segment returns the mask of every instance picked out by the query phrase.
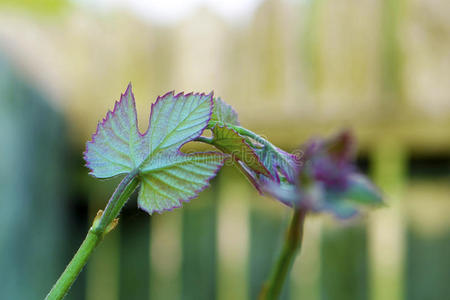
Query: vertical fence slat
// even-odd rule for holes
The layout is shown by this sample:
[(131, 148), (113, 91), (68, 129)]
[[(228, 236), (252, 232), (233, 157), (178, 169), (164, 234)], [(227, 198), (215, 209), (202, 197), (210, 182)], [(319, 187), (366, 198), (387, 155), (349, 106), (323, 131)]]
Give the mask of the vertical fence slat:
[[(257, 299), (262, 285), (267, 279), (270, 273), (272, 267), (281, 250), (284, 234), (287, 227), (288, 219), (287, 214), (292, 212), (272, 199), (265, 198), (260, 200), (260, 203), (255, 203), (255, 207), (250, 210), (250, 241), (249, 262), (250, 268), (249, 277), (250, 299)], [(284, 287), (280, 299), (289, 299), (289, 279)], [(268, 201), (274, 201), (273, 203), (268, 203)]]
[(149, 240), (150, 236), (150, 225), (151, 219), (146, 212), (135, 209), (136, 201), (134, 200), (128, 205), (133, 208), (122, 210), (120, 217), (120, 270), (119, 282), (120, 284), (120, 299), (135, 300), (149, 299), (149, 293), (152, 287), (149, 288), (150, 282), (150, 244)]
[(43, 298), (51, 287), (63, 267), (67, 240), (71, 237), (65, 229), (64, 205), (67, 200), (64, 183), (71, 177), (66, 172), (67, 137), (63, 118), (49, 106), (43, 96), (20, 78), (4, 60), (0, 57), (0, 184), (0, 271), (1, 292), (7, 299), (24, 299)]
[[(400, 140), (391, 135), (390, 138), (378, 139), (377, 144), (372, 147), (372, 157), (373, 173), (375, 181), (385, 194), (385, 200), (390, 207), (372, 213), (370, 221), (370, 249), (371, 299), (375, 300), (404, 299), (404, 253), (405, 235), (401, 201), (403, 184), (405, 184), (406, 156), (406, 151)], [(404, 104), (403, 81), (400, 38), (401, 20), (403, 5), (407, 0), (395, 1), (385, 0), (380, 3), (381, 14), (380, 25), (381, 30), (380, 51), (380, 76), (379, 107), (384, 109), (379, 114), (385, 117), (394, 114), (399, 114)]]
[[(405, 299), (412, 300), (417, 300), (421, 299), (434, 300), (446, 299), (450, 293), (450, 286), (446, 279), (450, 279), (450, 218), (450, 195), (449, 172), (448, 175), (441, 176), (436, 174), (428, 174), (412, 180), (406, 192), (406, 198), (409, 204), (406, 208), (407, 214), (406, 246), (405, 291)], [(443, 165), (439, 169), (446, 170)], [(450, 163), (450, 158), (446, 161)]]
[[(181, 265), (182, 255), (182, 218), (183, 209), (176, 209), (169, 213), (165, 213), (161, 215), (157, 214), (152, 215), (151, 220), (151, 231), (150, 250), (151, 269), (150, 300), (176, 300), (181, 299), (181, 291), (182, 279), (181, 277), (182, 269)], [(191, 204), (184, 204), (185, 207)]]
[(368, 299), (368, 283), (366, 229), (365, 224), (350, 225), (347, 227), (338, 226), (333, 219), (331, 226), (323, 229), (321, 245), (321, 300), (361, 300)]
[(381, 103), (385, 106), (399, 104), (399, 100), (402, 100), (403, 93), (402, 56), (401, 54), (400, 35), (401, 18), (404, 4), (407, 0), (399, 0), (395, 1), (387, 0), (383, 0), (381, 7), (381, 42), (380, 46), (381, 54), (380, 60), (381, 64), (381, 86), (383, 98)]
[(320, 296), (320, 269), (322, 264), (320, 254), (320, 245), (321, 239), (320, 235), (322, 228), (322, 218), (315, 216), (308, 216), (305, 222), (304, 235), (300, 253), (297, 257), (292, 269), (291, 280), (291, 299), (298, 299), (319, 300)]
[(406, 155), (405, 151), (398, 141), (392, 140), (379, 141), (374, 147), (372, 155), (372, 160), (374, 179), (385, 195), (385, 200), (389, 206), (388, 208), (375, 211), (371, 213), (369, 234), (370, 236), (370, 248), (371, 299), (376, 300), (403, 299), (404, 267), (404, 223), (402, 213), (402, 205), (401, 200), (403, 187), (405, 183)]
[(424, 299), (431, 300), (439, 300), (446, 299), (450, 294), (450, 286), (447, 281), (450, 277), (450, 261), (449, 257), (450, 249), (450, 230), (443, 231), (441, 234), (427, 236), (415, 231), (411, 228), (408, 228), (407, 235), (407, 244), (408, 254), (406, 258), (406, 283), (405, 299), (412, 300), (420, 300)]
[(217, 177), (211, 181), (211, 186), (201, 193), (199, 197), (184, 205), (182, 213), (182, 299), (191, 300), (202, 300), (215, 299), (216, 289), (216, 226), (217, 204), (217, 192), (218, 190)]
[(248, 184), (240, 173), (235, 169), (230, 167), (224, 167), (221, 171), (220, 177), (218, 181), (220, 188), (218, 199), (218, 248), (218, 291), (217, 296), (218, 300), (239, 299), (248, 299), (247, 283), (248, 277), (248, 255), (252, 255), (248, 251), (249, 228), (248, 219), (248, 207), (249, 197), (255, 192), (251, 190)]

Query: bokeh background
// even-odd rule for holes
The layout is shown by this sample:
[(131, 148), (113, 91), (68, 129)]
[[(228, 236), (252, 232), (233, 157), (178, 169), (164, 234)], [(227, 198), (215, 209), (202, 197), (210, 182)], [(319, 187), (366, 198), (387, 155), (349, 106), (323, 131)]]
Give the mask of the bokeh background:
[[(282, 299), (334, 300), (449, 299), (450, 286), (450, 2), (445, 0), (232, 0), (227, 1), (201, 0), (131, 1), (120, 0), (72, 1), (42, 0), (1, 0), (0, 10), (0, 299), (42, 299), (80, 244), (96, 211), (104, 206), (119, 179), (97, 180), (89, 176), (82, 157), (84, 145), (106, 113), (131, 81), (134, 87), (141, 130), (146, 130), (150, 106), (157, 96), (171, 90), (208, 92), (212, 90), (238, 110), (242, 125), (267, 137), (281, 148), (290, 151), (311, 136), (331, 134), (342, 128), (352, 128), (359, 140), (358, 164), (384, 191), (388, 206), (350, 221), (338, 222), (329, 216), (311, 216), (307, 221), (303, 248)], [(278, 251), (290, 211), (274, 200), (258, 196), (247, 181), (230, 167), (225, 167), (199, 198), (172, 212), (150, 217), (137, 209), (135, 199), (127, 204), (121, 215), (120, 224), (100, 246), (71, 290), (67, 299), (107, 300), (130, 299), (255, 299)]]

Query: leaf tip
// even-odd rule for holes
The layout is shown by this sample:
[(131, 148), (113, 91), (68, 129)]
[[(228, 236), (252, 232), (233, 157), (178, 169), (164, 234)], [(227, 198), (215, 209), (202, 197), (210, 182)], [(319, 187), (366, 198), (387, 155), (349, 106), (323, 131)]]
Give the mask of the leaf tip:
[(127, 93), (132, 91), (132, 85), (131, 81), (130, 81), (127, 86), (125, 93), (125, 94), (129, 94)]
[(170, 96), (172, 96), (176, 93), (175, 92), (173, 89), (172, 91), (170, 91), (166, 93), (161, 96), (158, 96), (155, 102), (155, 103), (152, 104), (152, 107), (161, 100), (166, 98)]

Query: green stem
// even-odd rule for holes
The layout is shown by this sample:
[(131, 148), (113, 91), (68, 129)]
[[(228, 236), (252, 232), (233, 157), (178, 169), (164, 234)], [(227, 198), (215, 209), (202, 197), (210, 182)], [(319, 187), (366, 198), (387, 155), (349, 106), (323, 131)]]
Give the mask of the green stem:
[(121, 209), (138, 185), (139, 182), (137, 176), (139, 171), (135, 170), (130, 173), (122, 180), (109, 200), (104, 212), (100, 215), (98, 214), (88, 232), (87, 236), (66, 268), (48, 294), (45, 299), (50, 300), (56, 300), (63, 299), (81, 271), (94, 250), (108, 232), (113, 229), (116, 223), (114, 221), (120, 212)]
[(121, 181), (111, 197), (99, 222), (97, 226), (95, 226), (94, 230), (100, 232), (104, 232), (109, 224), (117, 217), (121, 210), (124, 205), (138, 185), (138, 179), (137, 177), (138, 173), (138, 169), (136, 169), (131, 172)]
[(62, 299), (66, 294), (71, 286), (86, 263), (89, 257), (93, 251), (100, 242), (103, 237), (95, 233), (90, 229), (85, 239), (72, 259), (66, 268), (45, 299), (51, 300)]
[[(233, 125), (233, 124), (214, 121), (212, 121), (208, 124), (208, 128), (213, 128), (217, 125), (224, 126), (226, 126), (235, 130), (240, 135), (248, 137), (265, 146), (272, 149), (273, 151), (277, 151), (276, 147), (271, 143), (259, 135), (243, 127), (237, 125)], [(214, 145), (214, 143), (213, 139), (203, 138), (205, 137), (200, 137), (195, 140), (202, 142), (203, 142)]]
[(303, 236), (304, 219), (306, 214), (304, 210), (300, 209), (296, 209), (295, 211), (286, 236), (282, 251), (273, 269), (269, 279), (263, 287), (260, 296), (260, 300), (274, 300), (279, 298), (284, 284), (297, 254), (300, 249)]
[(273, 147), (273, 146), (270, 142), (263, 138), (259, 135), (243, 127), (235, 125), (233, 125), (232, 128), (236, 130), (240, 135), (243, 135), (251, 138), (258, 142), (266, 146)]
[(206, 143), (212, 145), (214, 145), (213, 140), (214, 139), (210, 138), (201, 136), (199, 137), (198, 137), (194, 140), (196, 141)]

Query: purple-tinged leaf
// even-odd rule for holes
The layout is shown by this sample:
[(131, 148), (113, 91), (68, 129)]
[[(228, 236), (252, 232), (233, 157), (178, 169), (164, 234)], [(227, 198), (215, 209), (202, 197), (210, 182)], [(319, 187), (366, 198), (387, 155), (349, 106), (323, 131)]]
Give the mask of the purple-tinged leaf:
[(183, 201), (187, 201), (194, 197), (203, 189), (208, 186), (208, 181), (213, 177), (223, 164), (226, 156), (220, 153), (214, 152), (183, 154), (179, 149), (186, 143), (200, 136), (210, 120), (212, 112), (212, 94), (185, 94), (181, 93), (176, 95), (172, 92), (158, 98), (151, 111), (149, 128), (145, 134), (141, 135), (138, 129), (134, 97), (129, 84), (126, 92), (116, 104), (113, 112), (108, 112), (107, 117), (99, 124), (96, 132), (88, 143), (85, 158), (92, 175), (103, 178), (138, 170), (141, 187), (138, 198), (138, 203), (140, 207), (150, 213), (173, 209), (180, 206)]
[(150, 213), (179, 207), (182, 201), (187, 201), (195, 196), (208, 185), (209, 179), (213, 177), (223, 164), (225, 156), (219, 153), (199, 153), (186, 155), (178, 151), (182, 145), (200, 136), (210, 120), (212, 105), (212, 95), (196, 94), (177, 94), (169, 93), (159, 98), (152, 108), (149, 130), (144, 137), (149, 147), (149, 155), (140, 167), (143, 182), (138, 199), (139, 206)]
[[(286, 152), (267, 142), (262, 148), (256, 148), (255, 151), (263, 165), (269, 170), (269, 175), (258, 174), (243, 164), (238, 165), (241, 171), (261, 194), (270, 194), (274, 196), (270, 191), (275, 190), (283, 194), (287, 193), (283, 190), (287, 188), (290, 191), (291, 186), (295, 186), (295, 183), (299, 161), (295, 155)], [(283, 199), (283, 202), (288, 201), (289, 204), (291, 200), (287, 200), (281, 197), (275, 197), (279, 199)]]
[(238, 118), (238, 115), (232, 107), (226, 103), (220, 98), (214, 98), (214, 105), (213, 112), (211, 118), (211, 122), (217, 122), (225, 124), (236, 125), (240, 125)]
[(212, 143), (219, 149), (225, 153), (230, 154), (235, 161), (239, 161), (244, 163), (255, 172), (263, 175), (269, 176), (269, 172), (259, 159), (254, 150), (247, 143), (244, 137), (240, 136), (234, 129), (225, 125), (220, 125), (218, 124), (212, 128), (213, 136)]
[(106, 178), (121, 174), (129, 173), (139, 165), (146, 153), (142, 146), (141, 137), (138, 131), (134, 95), (133, 97), (131, 83), (125, 92), (121, 97), (119, 102), (116, 101), (113, 112), (109, 111), (103, 121), (98, 124), (96, 132), (92, 137), (91, 141), (87, 142), (86, 149), (84, 156), (88, 167), (92, 171), (89, 173), (98, 178)]
[(270, 176), (269, 172), (261, 162), (253, 147), (248, 143), (248, 138), (239, 134), (233, 127), (239, 125), (238, 115), (237, 114), (232, 107), (219, 98), (214, 98), (214, 107), (209, 126), (213, 134), (213, 138), (209, 142), (225, 153), (230, 154), (238, 166), (238, 168), (242, 162), (255, 173)]
[(276, 147), (266, 140), (248, 130), (239, 126), (238, 116), (231, 106), (227, 104), (218, 97), (214, 101), (214, 108), (212, 117), (208, 126), (212, 131), (213, 137), (209, 142), (224, 152), (232, 155), (236, 163), (236, 165), (260, 193), (263, 193), (263, 189), (268, 183), (273, 182), (279, 186), (284, 179), (293, 185), (298, 165), (297, 157)]
[(285, 179), (288, 183), (294, 183), (296, 176), (299, 162), (296, 156), (285, 151), (271, 144), (269, 145), (264, 145), (264, 147), (259, 149), (255, 149), (255, 151), (264, 165), (269, 170), (270, 176), (260, 176), (261, 185), (270, 180), (273, 180), (278, 183)]
[(376, 205), (382, 203), (381, 195), (365, 176), (358, 173), (353, 162), (355, 157), (355, 144), (354, 139), (350, 133), (346, 131), (328, 140), (316, 139), (310, 141), (301, 149), (304, 154), (303, 162), (299, 167), (294, 184), (290, 186), (269, 184), (265, 186), (264, 190), (284, 203), (290, 206), (299, 206), (314, 212), (328, 211), (340, 218), (347, 218), (356, 214), (362, 205)]
[(357, 215), (359, 211), (355, 205), (349, 201), (345, 199), (339, 199), (341, 200), (334, 201), (330, 201), (326, 202), (322, 209), (318, 211), (326, 211), (331, 213), (336, 217), (340, 219), (348, 219)]
[(180, 207), (183, 201), (188, 201), (196, 196), (204, 189), (208, 186), (208, 181), (213, 177), (223, 164), (225, 158), (222, 154), (215, 152), (205, 153), (183, 154), (176, 151), (172, 153), (159, 153), (152, 159), (153, 163), (148, 165), (143, 171), (142, 182), (138, 198), (138, 203), (139, 207), (151, 213), (155, 211), (160, 212), (169, 209)]
[(149, 128), (144, 137), (145, 142), (149, 145), (148, 154), (152, 155), (166, 149), (180, 148), (183, 144), (194, 139), (200, 135), (206, 127), (211, 117), (212, 111), (212, 93), (208, 95), (202, 94), (185, 94), (181, 93), (176, 95), (172, 92), (170, 92), (161, 97), (158, 97), (156, 102), (152, 105)]
[(351, 174), (348, 179), (348, 188), (345, 195), (346, 198), (354, 202), (362, 204), (368, 204), (375, 205), (383, 203), (382, 196), (381, 192), (378, 189), (368, 178), (363, 175), (359, 174)]

